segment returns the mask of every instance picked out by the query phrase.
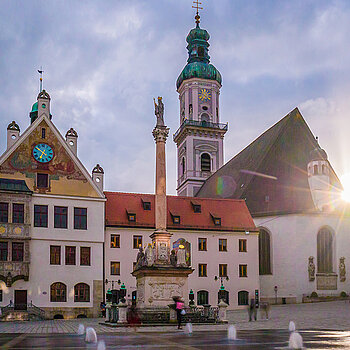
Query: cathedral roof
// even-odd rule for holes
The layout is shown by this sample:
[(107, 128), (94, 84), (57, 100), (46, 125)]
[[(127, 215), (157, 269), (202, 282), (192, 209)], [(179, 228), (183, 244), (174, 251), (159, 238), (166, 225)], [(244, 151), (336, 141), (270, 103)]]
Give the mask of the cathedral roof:
[[(243, 200), (221, 199), (208, 199), (187, 197), (171, 196), (167, 196), (167, 229), (174, 229), (203, 230), (228, 231), (236, 231), (257, 230), (246, 205)], [(155, 228), (155, 196), (151, 194), (142, 194), (111, 192), (104, 192), (107, 199), (106, 206), (106, 226), (138, 227)], [(136, 215), (136, 221), (131, 223), (128, 219), (128, 214), (132, 214)], [(199, 205), (201, 208), (200, 213), (194, 212), (193, 205)], [(144, 202), (150, 202), (150, 210), (145, 210), (143, 206)], [(215, 225), (214, 221), (215, 217), (221, 219), (221, 225)], [(180, 223), (174, 223), (173, 217), (180, 216)]]
[[(310, 160), (310, 152), (318, 147), (317, 141), (297, 108), (295, 109), (265, 132), (223, 166), (206, 181), (197, 193), (197, 197), (214, 198), (230, 198), (245, 199), (248, 207), (253, 216), (311, 211), (315, 210), (308, 182), (307, 166)], [(341, 189), (341, 183), (331, 167), (330, 180), (331, 185)]]

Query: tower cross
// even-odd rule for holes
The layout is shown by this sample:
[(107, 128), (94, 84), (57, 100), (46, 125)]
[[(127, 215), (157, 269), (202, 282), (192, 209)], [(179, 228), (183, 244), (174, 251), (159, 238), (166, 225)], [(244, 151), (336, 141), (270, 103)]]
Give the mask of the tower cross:
[(42, 77), (43, 73), (42, 67), (41, 65), (40, 70), (38, 70), (38, 72), (40, 75), (40, 92), (42, 91), (43, 79)]
[(199, 10), (204, 8), (200, 7), (200, 6), (202, 3), (198, 1), (200, 0), (196, 0), (192, 2), (194, 3), (192, 4), (196, 5), (191, 7), (195, 9), (196, 9), (196, 14), (195, 19), (198, 26), (200, 22)]

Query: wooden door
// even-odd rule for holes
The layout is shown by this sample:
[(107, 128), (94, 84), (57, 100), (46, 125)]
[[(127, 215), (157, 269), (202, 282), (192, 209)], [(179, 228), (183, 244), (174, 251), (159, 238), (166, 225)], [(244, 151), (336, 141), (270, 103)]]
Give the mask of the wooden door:
[(27, 290), (15, 290), (15, 297), (14, 306), (15, 310), (27, 310)]

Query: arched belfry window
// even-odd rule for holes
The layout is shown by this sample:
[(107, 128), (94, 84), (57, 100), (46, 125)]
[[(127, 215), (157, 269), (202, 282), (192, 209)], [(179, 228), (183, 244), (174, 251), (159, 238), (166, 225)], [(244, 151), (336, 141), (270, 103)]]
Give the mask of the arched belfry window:
[(321, 228), (317, 235), (317, 271), (320, 273), (333, 273), (333, 235), (331, 231), (327, 228)]
[(272, 273), (271, 270), (271, 250), (270, 233), (263, 229), (260, 229), (259, 236), (259, 274), (262, 275), (267, 275)]
[(322, 168), (322, 174), (326, 174), (326, 167), (323, 163)]
[(204, 49), (201, 45), (198, 49), (198, 56), (200, 57), (204, 57)]
[(201, 171), (206, 172), (210, 172), (211, 170), (211, 159), (209, 154), (207, 153), (203, 153), (201, 156)]
[(184, 175), (186, 170), (186, 164), (185, 157), (183, 157), (181, 161), (181, 171), (182, 175)]
[(314, 165), (314, 175), (318, 175), (318, 166), (316, 165)]

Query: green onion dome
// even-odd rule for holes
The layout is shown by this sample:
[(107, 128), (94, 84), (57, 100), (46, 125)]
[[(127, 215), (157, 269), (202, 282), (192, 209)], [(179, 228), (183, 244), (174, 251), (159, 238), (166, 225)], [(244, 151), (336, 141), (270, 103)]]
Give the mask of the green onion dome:
[(186, 39), (187, 43), (188, 43), (187, 47), (189, 58), (188, 56), (187, 64), (182, 71), (179, 76), (176, 84), (178, 89), (180, 87), (183, 81), (188, 79), (195, 78), (199, 78), (217, 81), (220, 85), (222, 82), (222, 78), (220, 72), (210, 63), (210, 57), (208, 53), (209, 44), (208, 41), (210, 37), (209, 33), (205, 30), (200, 28), (198, 22), (196, 28), (192, 29), (189, 33)]

